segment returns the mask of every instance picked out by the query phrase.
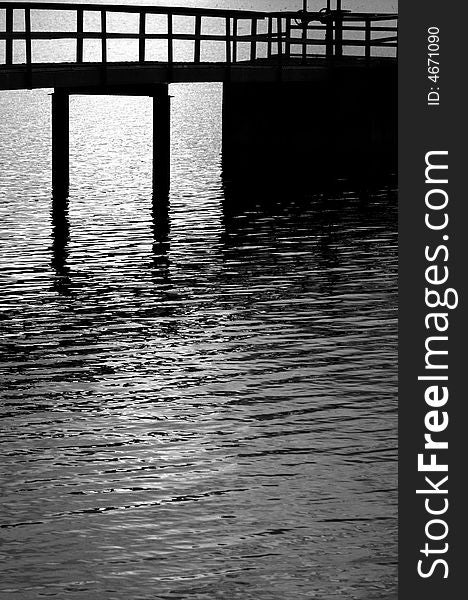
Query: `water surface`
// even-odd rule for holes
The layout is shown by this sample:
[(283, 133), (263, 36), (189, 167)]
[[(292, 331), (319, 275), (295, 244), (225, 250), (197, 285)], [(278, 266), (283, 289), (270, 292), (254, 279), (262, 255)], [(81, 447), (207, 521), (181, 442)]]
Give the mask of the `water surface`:
[(150, 600), (171, 598), (262, 600), (396, 599), (396, 368), (397, 234), (395, 184), (388, 177), (318, 183), (313, 173), (305, 186), (284, 175), (282, 189), (272, 189), (266, 181), (248, 182), (228, 177), (221, 153), (221, 88), (216, 85), (173, 86), (172, 184), (167, 215), (163, 198), (153, 198), (151, 186), (151, 101), (145, 98), (71, 98), (71, 185), (69, 201), (52, 196), (50, 188), (50, 99), (47, 91), (1, 92), (0, 181), (1, 455), (1, 597), (9, 600), (45, 598), (71, 599)]

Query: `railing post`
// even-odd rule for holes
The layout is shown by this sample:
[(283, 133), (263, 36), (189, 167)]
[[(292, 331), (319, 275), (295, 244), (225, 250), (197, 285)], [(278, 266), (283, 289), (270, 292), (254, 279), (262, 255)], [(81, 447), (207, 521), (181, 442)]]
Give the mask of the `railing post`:
[(13, 8), (7, 8), (5, 18), (6, 19), (5, 24), (6, 39), (5, 54), (5, 65), (13, 65), (13, 36), (12, 38), (13, 30)]
[(252, 36), (251, 45), (250, 58), (251, 62), (256, 60), (257, 40), (256, 42), (257, 30), (257, 19), (258, 18), (254, 17), (251, 22), (251, 38)]
[(228, 66), (230, 66), (232, 61), (231, 56), (231, 20), (230, 16), (227, 16), (225, 21), (226, 29), (226, 62)]
[(172, 67), (173, 61), (173, 17), (172, 13), (168, 13), (167, 18), (168, 16), (168, 24), (167, 22), (168, 28), (168, 62), (170, 66), (171, 67)]
[(291, 41), (290, 43), (291, 36), (291, 30), (292, 20), (289, 16), (286, 19), (286, 29), (285, 33), (286, 37), (285, 46), (285, 54), (288, 60), (290, 58), (291, 48)]
[(146, 12), (143, 11), (139, 13), (139, 62), (144, 64), (145, 60), (146, 35)]
[(278, 63), (281, 64), (282, 60), (283, 49), (282, 32), (282, 17), (278, 17), (277, 20), (277, 32), (278, 54)]
[(84, 13), (83, 9), (77, 9), (77, 36), (76, 55), (76, 59), (77, 63), (83, 63), (83, 39), (84, 23), (83, 25), (84, 17)]
[(369, 61), (371, 57), (371, 22), (370, 18), (367, 18), (365, 22), (365, 57), (367, 61)]
[(232, 59), (233, 63), (237, 63), (237, 46), (238, 26), (238, 18), (234, 16), (233, 21), (233, 48)]
[(269, 16), (268, 19), (268, 34), (267, 51), (267, 55), (269, 59), (272, 57), (273, 37), (273, 17)]
[(307, 55), (308, 47), (307, 49), (308, 31), (308, 24), (306, 20), (304, 20), (304, 23), (302, 31), (302, 62), (305, 63), (307, 59)]
[(195, 31), (194, 54), (194, 62), (197, 64), (201, 62), (201, 37), (202, 17), (199, 13), (195, 19)]
[(31, 68), (32, 60), (32, 53), (31, 30), (31, 14), (29, 8), (25, 8), (24, 12), (25, 26), (25, 47), (26, 63), (29, 69)]
[(102, 63), (107, 63), (107, 14), (105, 10), (101, 10), (101, 45), (102, 59)]
[(328, 58), (333, 58), (334, 40), (334, 23), (332, 17), (328, 16), (326, 19), (326, 25), (325, 35), (326, 57)]
[(335, 57), (342, 57), (343, 53), (343, 18), (341, 12), (338, 12), (335, 19)]
[(27, 79), (28, 87), (31, 88), (32, 86), (32, 52), (31, 29), (31, 14), (29, 8), (24, 8), (25, 32), (25, 52), (27, 75)]

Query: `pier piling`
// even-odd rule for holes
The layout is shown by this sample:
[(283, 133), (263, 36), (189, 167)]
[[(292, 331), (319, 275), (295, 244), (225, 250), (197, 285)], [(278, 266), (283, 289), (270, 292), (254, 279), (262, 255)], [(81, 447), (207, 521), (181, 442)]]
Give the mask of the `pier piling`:
[(166, 83), (148, 86), (123, 86), (107, 85), (72, 88), (63, 88), (55, 89), (52, 95), (52, 188), (60, 196), (65, 196), (69, 191), (69, 97), (74, 94), (87, 95), (110, 95), (149, 96), (153, 98), (153, 189), (160, 198), (168, 194), (170, 186), (170, 156), (171, 134), (171, 119), (169, 87)]
[(69, 95), (66, 90), (60, 89), (55, 89), (52, 95), (52, 188), (59, 194), (67, 193), (69, 188)]
[(170, 108), (170, 98), (167, 84), (166, 86), (160, 86), (160, 90), (153, 96), (153, 188), (160, 193), (164, 194), (168, 192), (170, 185), (170, 148), (171, 144), (170, 127), (171, 113)]

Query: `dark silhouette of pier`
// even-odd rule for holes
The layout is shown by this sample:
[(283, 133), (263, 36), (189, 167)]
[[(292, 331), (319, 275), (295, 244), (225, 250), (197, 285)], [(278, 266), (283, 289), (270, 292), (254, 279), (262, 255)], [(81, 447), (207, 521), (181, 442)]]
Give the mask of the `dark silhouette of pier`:
[[(147, 6), (27, 2), (0, 2), (0, 23), (5, 24), (0, 36), (5, 51), (0, 57), (0, 90), (52, 88), (52, 184), (60, 196), (67, 192), (69, 184), (69, 97), (73, 94), (149, 95), (154, 101), (154, 186), (158, 195), (166, 195), (170, 184), (170, 106), (169, 83), (223, 82), (223, 166), (228, 172), (230, 156), (238, 169), (242, 167), (242, 156), (246, 166), (266, 162), (270, 167), (292, 162), (300, 169), (317, 170), (346, 156), (372, 161), (376, 156), (396, 156), (396, 88), (397, 14), (353, 13), (342, 9), (341, 0), (332, 8), (330, 2), (320, 12), (308, 12), (305, 0), (302, 11), (271, 12)], [(59, 50), (64, 41), (73, 44), (74, 61), (64, 62), (36, 58), (35, 44), (46, 40)], [(109, 52), (109, 43), (137, 41), (136, 56), (128, 52), (128, 61), (112, 61)], [(97, 41), (100, 47), (100, 60), (85, 61), (87, 41)], [(53, 12), (53, 31), (36, 26), (35, 17)], [(175, 60), (178, 43), (191, 44), (191, 58), (184, 61)], [(155, 60), (149, 58), (149, 47), (153, 42), (164, 43), (164, 55)], [(191, 19), (193, 30), (182, 32), (175, 26), (178, 18)], [(130, 31), (116, 31), (115, 22), (121, 18), (124, 29), (130, 16), (136, 26)], [(160, 25), (156, 30), (152, 25), (156, 18)], [(86, 26), (90, 17), (94, 27)]]

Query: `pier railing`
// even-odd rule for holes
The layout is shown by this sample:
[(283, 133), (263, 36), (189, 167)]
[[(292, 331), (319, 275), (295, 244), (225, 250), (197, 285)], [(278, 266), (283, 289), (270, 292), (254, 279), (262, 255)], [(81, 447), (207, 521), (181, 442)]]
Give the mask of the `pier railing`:
[(318, 55), (309, 51), (318, 47), (320, 55), (324, 55), (329, 58), (342, 57), (348, 48), (361, 49), (360, 55), (368, 59), (372, 58), (374, 49), (386, 50), (384, 55), (396, 57), (398, 44), (397, 27), (398, 16), (394, 14), (364, 13), (353, 13), (346, 11), (328, 11), (322, 11), (314, 13), (278, 13), (268, 15), (268, 55), (272, 57), (275, 53), (287, 59), (294, 58), (301, 58), (305, 61), (311, 56)]
[[(109, 45), (116, 42), (134, 43), (133, 51), (118, 60), (135, 63), (162, 62), (171, 65), (176, 62), (195, 64), (202, 63), (202, 47), (210, 43), (214, 49), (208, 53), (209, 62), (220, 62), (228, 65), (253, 62), (284, 64), (293, 61), (307, 64), (311, 57), (340, 58), (345, 55), (358, 55), (370, 60), (379, 49), (379, 55), (395, 56), (397, 47), (397, 14), (355, 13), (336, 11), (303, 14), (291, 12), (267, 12), (175, 7), (31, 2), (0, 2), (0, 69), (23, 64), (29, 71), (34, 64), (56, 63), (61, 42), (73, 43), (73, 57), (59, 62), (80, 64), (87, 62), (106, 64), (114, 60), (109, 55)], [(44, 59), (37, 59), (35, 43), (56, 42)], [(175, 46), (180, 42), (191, 45), (190, 53), (180, 62), (175, 55)], [(149, 47), (153, 42), (163, 43), (166, 50), (153, 57), (148, 54)], [(86, 42), (95, 42), (90, 60), (85, 55)], [(191, 23), (185, 23), (182, 31), (174, 26), (177, 19), (188, 19)], [(119, 19), (121, 27), (114, 28)]]

